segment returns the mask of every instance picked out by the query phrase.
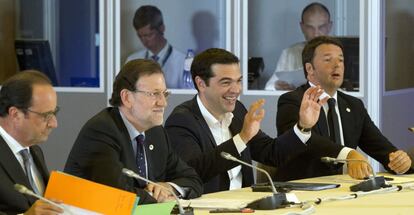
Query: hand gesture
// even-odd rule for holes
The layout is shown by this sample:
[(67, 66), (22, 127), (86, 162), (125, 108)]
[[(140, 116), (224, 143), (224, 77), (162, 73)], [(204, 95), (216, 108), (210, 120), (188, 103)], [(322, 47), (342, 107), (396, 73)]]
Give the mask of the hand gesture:
[(246, 115), (245, 116), (242, 130), (239, 134), (242, 140), (246, 143), (253, 137), (257, 134), (260, 128), (260, 124), (263, 118), (264, 118), (265, 112), (263, 108), (262, 108), (265, 102), (265, 100), (264, 99), (260, 99), (251, 104), (251, 105)]
[[(37, 200), (24, 214), (25, 215), (35, 215), (46, 214), (55, 215), (64, 213), (63, 209), (60, 208), (41, 200)], [(61, 203), (62, 202), (54, 201), (57, 203)]]
[(389, 161), (388, 167), (396, 173), (398, 174), (402, 174), (406, 172), (410, 169), (412, 161), (411, 160), (407, 153), (401, 150), (399, 150), (389, 154), (389, 158), (390, 162)]
[(319, 119), (320, 109), (322, 105), (326, 103), (328, 97), (323, 98), (325, 99), (319, 100), (319, 96), (325, 91), (319, 87), (321, 86), (317, 86), (315, 87), (311, 87), (305, 91), (302, 100), (299, 113), (299, 125), (304, 128), (310, 128), (314, 126), (318, 120)]
[[(174, 200), (174, 196), (169, 192), (166, 190), (170, 190), (171, 192), (175, 192), (173, 188), (170, 184), (164, 182), (160, 182), (156, 184), (161, 185), (159, 186), (154, 186), (156, 185), (150, 184), (149, 183), (145, 189), (149, 192), (152, 193), (152, 197), (156, 199), (158, 203), (162, 202), (171, 201), (169, 200)], [(161, 186), (162, 186), (166, 189), (164, 189), (160, 187)]]
[[(352, 178), (359, 179), (364, 179), (364, 178), (369, 176), (372, 172), (372, 170), (369, 165), (365, 162), (355, 161), (349, 161), (347, 165), (348, 169), (348, 173)], [(350, 151), (347, 157), (347, 159), (356, 160), (363, 160), (367, 161), (365, 157), (361, 154), (355, 150), (351, 150), (353, 151)]]

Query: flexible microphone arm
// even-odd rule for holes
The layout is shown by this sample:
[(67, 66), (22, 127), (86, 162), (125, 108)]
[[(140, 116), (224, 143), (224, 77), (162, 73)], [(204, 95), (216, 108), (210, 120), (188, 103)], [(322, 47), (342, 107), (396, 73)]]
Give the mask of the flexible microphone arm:
[(23, 194), (24, 194), (35, 197), (36, 198), (44, 201), (50, 204), (60, 208), (66, 212), (70, 212), (71, 215), (72, 213), (70, 211), (66, 210), (65, 209), (63, 206), (56, 203), (35, 193), (31, 190), (26, 187), (26, 186), (19, 184), (14, 184), (14, 189)]
[(363, 191), (365, 192), (374, 190), (382, 188), (390, 187), (392, 185), (387, 185), (383, 176), (377, 176), (369, 162), (365, 160), (361, 159), (338, 159), (330, 157), (323, 157), (322, 156), (321, 161), (327, 163), (337, 163), (358, 162), (363, 162), (367, 164), (370, 168), (373, 174), (373, 176), (368, 179), (357, 184), (351, 186), (350, 189), (352, 192)]
[(267, 177), (271, 185), (272, 192), (275, 194), (277, 194), (278, 193), (274, 186), (273, 181), (271, 178), (271, 177), (268, 172), (263, 169), (252, 165), (248, 163), (243, 161), (236, 158), (230, 154), (226, 152), (222, 152), (220, 153), (222, 157), (228, 160), (230, 160), (243, 164), (259, 171), (265, 174)]
[(371, 170), (373, 175), (373, 177), (377, 177), (377, 176), (371, 165), (368, 161), (361, 159), (338, 159), (330, 157), (321, 157), (321, 161), (327, 163), (339, 163), (356, 162), (363, 162), (367, 164)]
[(179, 200), (179, 199), (175, 193), (167, 188), (154, 182), (143, 177), (137, 174), (133, 171), (126, 168), (123, 168), (122, 171), (123, 174), (129, 177), (138, 179), (146, 182), (167, 191), (168, 192), (173, 195), (175, 199), (179, 209), (179, 213), (182, 215), (186, 214), (185, 213), (185, 212)]
[(263, 169), (259, 168), (236, 158), (230, 154), (225, 152), (221, 152), (220, 155), (225, 159), (233, 161), (250, 167), (264, 173), (267, 177), (270, 183), (273, 195), (260, 199), (257, 200), (247, 205), (247, 207), (254, 209), (261, 210), (272, 210), (278, 208), (286, 207), (289, 204), (286, 198), (286, 194), (284, 193), (278, 193), (268, 172)]

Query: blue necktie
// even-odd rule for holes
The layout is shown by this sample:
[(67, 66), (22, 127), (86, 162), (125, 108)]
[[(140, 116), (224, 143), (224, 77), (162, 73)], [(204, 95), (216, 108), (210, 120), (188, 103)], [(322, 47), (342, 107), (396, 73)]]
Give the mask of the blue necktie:
[(328, 104), (329, 108), (327, 118), (328, 118), (329, 132), (331, 140), (336, 143), (341, 145), (340, 133), (338, 116), (335, 110), (335, 105), (336, 101), (334, 98), (330, 98), (329, 100), (328, 98)]
[(137, 146), (136, 149), (136, 161), (138, 169), (138, 174), (143, 177), (146, 178), (147, 178), (146, 167), (145, 152), (144, 147), (145, 146), (144, 142), (145, 136), (141, 134), (136, 137)]
[(34, 178), (31, 171), (33, 164), (30, 153), (29, 153), (28, 149), (24, 149), (20, 151), (20, 153), (23, 159), (26, 175), (33, 190), (36, 194), (42, 195), (38, 189), (38, 188), (35, 183)]

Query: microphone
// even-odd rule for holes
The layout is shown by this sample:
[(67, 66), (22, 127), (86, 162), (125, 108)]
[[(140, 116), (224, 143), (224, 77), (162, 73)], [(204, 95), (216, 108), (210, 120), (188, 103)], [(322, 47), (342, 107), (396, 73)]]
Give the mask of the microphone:
[[(19, 184), (14, 184), (14, 189), (23, 194), (24, 194), (35, 197), (36, 198), (44, 201), (50, 204), (60, 208), (66, 212), (70, 212), (71, 211), (66, 211), (64, 207), (63, 206), (56, 203), (35, 193), (31, 190), (26, 187), (26, 186)], [(71, 212), (70, 214), (72, 214)]]
[(287, 200), (286, 195), (285, 193), (278, 193), (268, 172), (265, 170), (238, 159), (230, 154), (226, 152), (221, 152), (220, 154), (224, 159), (234, 161), (236, 162), (250, 167), (264, 173), (267, 177), (270, 183), (273, 195), (265, 198), (259, 199), (247, 205), (247, 207), (252, 209), (259, 210), (271, 210), (273, 209), (286, 207), (289, 204)]
[(122, 173), (127, 176), (133, 178), (141, 180), (153, 185), (159, 187), (164, 190), (165, 190), (171, 194), (172, 194), (175, 199), (176, 202), (179, 210), (179, 214), (182, 215), (193, 215), (193, 209), (188, 207), (184, 210), (176, 194), (172, 191), (163, 186), (156, 183), (137, 174), (133, 171), (126, 168), (122, 168)]
[(377, 176), (370, 163), (365, 160), (361, 159), (338, 159), (330, 157), (321, 157), (321, 161), (325, 163), (331, 163), (335, 164), (339, 163), (358, 162), (362, 162), (367, 164), (371, 170), (373, 175), (371, 178), (371, 176), (367, 179), (357, 184), (350, 186), (350, 190), (354, 192), (361, 191), (367, 192), (368, 191), (376, 190), (382, 188), (390, 187), (392, 185), (386, 185), (384, 176)]

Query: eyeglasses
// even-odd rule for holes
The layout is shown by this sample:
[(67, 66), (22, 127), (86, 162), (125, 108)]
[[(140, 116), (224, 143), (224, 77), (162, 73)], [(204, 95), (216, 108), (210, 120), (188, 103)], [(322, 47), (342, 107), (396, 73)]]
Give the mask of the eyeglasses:
[(149, 91), (133, 90), (135, 91), (131, 91), (137, 93), (142, 93), (151, 98), (155, 100), (156, 99), (161, 99), (162, 97), (166, 99), (168, 99), (168, 98), (171, 94), (171, 92), (166, 90), (164, 91), (155, 91), (151, 92)]
[(57, 106), (54, 111), (43, 112), (39, 112), (28, 109), (25, 109), (29, 112), (39, 115), (39, 116), (43, 117), (44, 121), (47, 122), (52, 119), (53, 115), (54, 116), (56, 117), (58, 112), (59, 112), (60, 108)]

